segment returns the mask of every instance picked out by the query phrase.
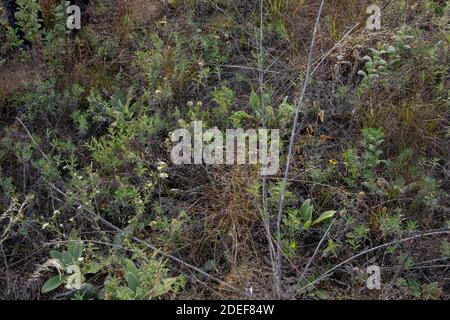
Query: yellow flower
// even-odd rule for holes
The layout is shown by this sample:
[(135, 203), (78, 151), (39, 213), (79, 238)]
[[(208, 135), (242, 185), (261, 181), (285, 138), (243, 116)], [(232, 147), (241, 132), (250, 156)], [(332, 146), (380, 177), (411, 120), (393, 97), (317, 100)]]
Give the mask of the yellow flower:
[(290, 242), (289, 246), (293, 249), (295, 249), (293, 250), (297, 249), (297, 242), (295, 241), (291, 241), (293, 242)]
[(334, 159), (330, 159), (328, 160), (331, 165), (335, 165), (334, 166), (338, 164), (338, 162)]

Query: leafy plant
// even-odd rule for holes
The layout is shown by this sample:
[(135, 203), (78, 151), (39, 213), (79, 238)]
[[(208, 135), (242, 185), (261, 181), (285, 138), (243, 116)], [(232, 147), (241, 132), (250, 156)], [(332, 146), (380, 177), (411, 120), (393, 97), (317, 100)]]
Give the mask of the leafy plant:
[(400, 35), (396, 35), (394, 45), (380, 45), (380, 49), (370, 48), (371, 55), (366, 55), (361, 59), (364, 63), (364, 70), (359, 70), (358, 75), (362, 76), (361, 85), (358, 90), (358, 94), (361, 95), (366, 90), (378, 82), (385, 86), (389, 85), (385, 78), (401, 65), (401, 57), (400, 52), (411, 49), (411, 47), (405, 43), (405, 40), (411, 38), (409, 37)]
[(232, 107), (235, 99), (235, 95), (234, 91), (229, 88), (225, 86), (220, 87), (222, 88), (215, 88), (212, 94), (214, 101), (218, 107), (213, 109), (212, 113), (217, 120), (223, 119), (228, 114)]
[(299, 210), (289, 209), (286, 216), (283, 219), (283, 235), (285, 246), (284, 248), (286, 253), (292, 257), (297, 247), (297, 243), (295, 239), (302, 231), (305, 231), (316, 225), (318, 225), (332, 218), (337, 213), (334, 210), (326, 211), (321, 214), (315, 220), (314, 217), (313, 206), (310, 199), (304, 201)]
[(39, 16), (38, 13), (40, 9), (39, 4), (37, 0), (17, 0), (18, 10), (15, 14), (15, 18), (17, 19), (17, 23), (19, 27), (24, 33), (24, 38), (31, 42), (36, 42), (42, 34), (41, 26), (42, 20)]
[(347, 174), (345, 179), (346, 183), (350, 186), (354, 186), (355, 185), (360, 174), (360, 166), (361, 166), (359, 158), (357, 153), (355, 149), (353, 148), (349, 148), (345, 150), (345, 151), (342, 155), (343, 160), (347, 170)]
[(41, 289), (42, 293), (47, 293), (56, 289), (65, 283), (67, 289), (80, 289), (85, 279), (80, 266), (82, 261), (82, 255), (84, 250), (83, 241), (70, 241), (67, 246), (67, 250), (59, 251), (54, 250), (50, 251), (51, 260), (51, 265), (57, 269), (58, 274), (50, 278), (46, 281)]
[(363, 171), (364, 185), (371, 190), (376, 189), (375, 182), (374, 168), (382, 162), (381, 157), (383, 153), (380, 147), (384, 141), (384, 134), (382, 130), (378, 128), (366, 128), (361, 131), (363, 136), (366, 150), (363, 156)]
[(445, 240), (441, 243), (441, 247), (440, 247), (442, 255), (445, 257), (446, 257), (450, 258), (450, 243), (446, 240)]
[(313, 220), (313, 206), (310, 199), (307, 199), (302, 205), (299, 211), (299, 216), (303, 218), (301, 219), (304, 221), (303, 225), (303, 229), (307, 230), (308, 229), (312, 226), (319, 224), (327, 220), (332, 218), (335, 214), (337, 212), (333, 210), (323, 212), (317, 219)]
[(346, 242), (350, 245), (353, 251), (358, 250), (364, 242), (364, 241), (368, 239), (368, 235), (370, 230), (367, 227), (363, 226), (357, 226), (351, 231), (346, 234), (346, 238), (347, 238)]
[(171, 277), (168, 274), (168, 270), (162, 262), (153, 259), (143, 262), (139, 268), (135, 264), (132, 260), (127, 259), (122, 263), (123, 277), (113, 276), (108, 279), (105, 283), (105, 299), (124, 300), (131, 300), (154, 299), (170, 293), (176, 293), (184, 286), (185, 280), (183, 276)]

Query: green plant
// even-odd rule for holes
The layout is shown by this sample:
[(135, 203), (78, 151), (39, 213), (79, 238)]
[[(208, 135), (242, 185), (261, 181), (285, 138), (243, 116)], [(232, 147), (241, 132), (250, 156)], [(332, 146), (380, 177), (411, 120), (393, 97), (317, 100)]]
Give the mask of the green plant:
[(212, 113), (217, 121), (219, 121), (227, 116), (233, 106), (235, 98), (235, 94), (233, 90), (225, 86), (220, 87), (222, 88), (215, 88), (212, 93), (213, 99), (217, 106), (217, 107), (212, 110)]
[(438, 283), (434, 282), (426, 284), (421, 284), (417, 279), (411, 278), (403, 279), (405, 278), (400, 278), (397, 282), (398, 285), (407, 289), (408, 292), (414, 297), (418, 299), (431, 300), (436, 300), (440, 298), (442, 294), (442, 289)]
[(441, 249), (442, 256), (450, 258), (450, 242), (446, 241), (448, 240), (443, 240), (445, 241), (442, 241), (440, 249)]
[(401, 221), (399, 215), (387, 215), (383, 217), (382, 218), (380, 222), (380, 228), (383, 233), (385, 236), (390, 235), (399, 236), (399, 238), (402, 234), (402, 228)]
[(362, 173), (364, 181), (363, 184), (364, 185), (371, 190), (376, 190), (374, 169), (375, 170), (376, 166), (382, 163), (381, 157), (383, 153), (381, 146), (384, 141), (384, 134), (382, 130), (378, 128), (366, 128), (362, 130), (363, 139), (364, 137), (365, 149), (366, 149), (363, 155), (363, 171)]
[(313, 206), (310, 199), (304, 201), (299, 210), (293, 209), (289, 209), (286, 214), (283, 218), (283, 235), (284, 243), (288, 245), (284, 248), (286, 253), (290, 256), (292, 256), (297, 248), (297, 243), (295, 239), (302, 231), (306, 231), (312, 227), (320, 224), (332, 218), (337, 212), (333, 210), (323, 212), (320, 216), (313, 220)]
[(367, 227), (363, 226), (357, 226), (351, 231), (346, 234), (346, 238), (347, 238), (346, 242), (351, 246), (352, 251), (356, 251), (357, 250), (361, 247), (365, 240), (368, 240), (368, 235), (370, 230)]
[(345, 178), (345, 182), (350, 186), (355, 186), (355, 185), (360, 174), (360, 166), (361, 166), (359, 158), (357, 153), (355, 149), (353, 148), (349, 148), (345, 150), (345, 151), (342, 155), (343, 160), (346, 167), (347, 173), (346, 177)]
[(20, 96), (15, 97), (15, 102), (25, 114), (27, 119), (31, 121), (39, 121), (36, 119), (45, 119), (53, 116), (59, 112), (58, 107), (62, 107), (58, 102), (64, 101), (60, 94), (57, 92), (54, 79), (50, 79), (46, 81), (40, 81), (28, 86), (26, 93)]
[(335, 215), (336, 211), (332, 210), (323, 212), (317, 219), (313, 220), (313, 206), (310, 199), (307, 199), (302, 205), (299, 211), (299, 216), (302, 217), (304, 222), (303, 227), (306, 231), (307, 230), (312, 226), (314, 226), (332, 218)]
[(20, 29), (23, 30), (25, 39), (33, 43), (38, 42), (37, 41), (42, 35), (41, 25), (42, 21), (39, 17), (38, 13), (40, 9), (39, 4), (37, 0), (17, 0), (18, 10), (15, 14), (15, 18), (17, 19), (17, 23)]
[(412, 48), (404, 42), (412, 38), (413, 37), (397, 34), (394, 41), (393, 45), (380, 44), (378, 49), (370, 48), (371, 55), (367, 55), (362, 58), (364, 65), (364, 70), (359, 70), (358, 75), (362, 76), (361, 86), (358, 89), (358, 95), (362, 95), (363, 91), (379, 83), (386, 88), (389, 83), (386, 79), (393, 71), (399, 68), (402, 62), (401, 53)]
[(67, 289), (81, 289), (82, 285), (85, 280), (81, 267), (80, 267), (83, 260), (82, 255), (84, 250), (83, 241), (70, 241), (67, 246), (67, 250), (59, 251), (54, 250), (50, 251), (51, 261), (50, 259), (48, 265), (55, 267), (58, 273), (58, 274), (50, 278), (46, 281), (41, 289), (42, 293), (47, 293), (56, 289), (65, 283)]
[(330, 255), (336, 258), (337, 256), (337, 251), (339, 247), (339, 245), (335, 243), (332, 239), (328, 239), (326, 248), (324, 249), (323, 254), (324, 256), (328, 256)]
[[(228, 58), (229, 47), (222, 47), (218, 38), (213, 35), (209, 36), (205, 36), (201, 38), (201, 46), (202, 50), (205, 54), (205, 60), (209, 63), (207, 64), (213, 65), (218, 67), (226, 62)], [(215, 71), (220, 73), (220, 68)]]
[(65, 1), (60, 1), (58, 5), (54, 8), (54, 26), (50, 29), (45, 32), (44, 44), (42, 50), (43, 55), (48, 66), (53, 73), (55, 77), (64, 76), (64, 68), (62, 62), (67, 51), (66, 32), (67, 34), (66, 21), (66, 8)]
[(244, 111), (235, 111), (229, 118), (229, 119), (235, 128), (241, 128), (246, 120), (251, 120), (253, 117), (246, 112)]
[(146, 51), (137, 51), (135, 58), (135, 65), (139, 68), (146, 80), (149, 86), (150, 90), (154, 91), (161, 86), (162, 75), (164, 66), (164, 54), (163, 50), (164, 44), (163, 40), (156, 34), (152, 36), (152, 41), (153, 49)]
[(105, 287), (104, 298), (110, 300), (132, 300), (155, 299), (170, 293), (176, 293), (183, 288), (185, 281), (184, 276), (169, 277), (169, 271), (162, 262), (151, 258), (141, 264), (139, 269), (131, 259), (125, 259), (122, 265), (123, 271), (123, 279), (116, 276), (110, 277), (105, 283)]

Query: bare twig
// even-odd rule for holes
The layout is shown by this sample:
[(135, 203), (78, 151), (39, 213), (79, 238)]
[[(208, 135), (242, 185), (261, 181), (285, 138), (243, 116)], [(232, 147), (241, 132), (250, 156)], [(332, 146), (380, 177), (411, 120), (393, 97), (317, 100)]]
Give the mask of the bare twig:
[(299, 283), (301, 283), (305, 276), (309, 268), (317, 253), (329, 232), (335, 221), (335, 219), (333, 219), (326, 231), (322, 237), (315, 250), (304, 269), (300, 278)]
[[(262, 112), (262, 123), (264, 127), (266, 125), (264, 107), (264, 78), (265, 70), (263, 70), (264, 62), (264, 48), (263, 44), (264, 34), (264, 0), (260, 0), (260, 18), (259, 51), (258, 58), (259, 80), (259, 89), (260, 105)], [(262, 219), (263, 223), (266, 233), (266, 237), (268, 244), (269, 254), (274, 280), (274, 284), (276, 284), (276, 275), (275, 252), (275, 248), (272, 240), (272, 236), (270, 228), (270, 221), (268, 213), (267, 184), (267, 177), (264, 175), (262, 178), (262, 198), (263, 206)]]
[(299, 116), (308, 85), (311, 72), (312, 58), (316, 35), (319, 27), (320, 19), (324, 6), (325, 0), (322, 0), (318, 12), (312, 37), (311, 45), (309, 51), (307, 69), (302, 91), (297, 105), (294, 119), (292, 129), (288, 152), (287, 161), (281, 188), (279, 205), (277, 217), (276, 228), (277, 254), (276, 256), (277, 272), (276, 288), (280, 299), (281, 287), (282, 268), (281, 265), (281, 222), (285, 196), (286, 186), (290, 168), (292, 155), (296, 134)]
[(16, 118), (24, 128), (26, 131), (28, 135), (37, 148), (46, 160), (49, 161), (48, 157), (46, 155), (42, 150), (32, 135), (28, 129), (24, 124), (19, 117), (16, 117)]

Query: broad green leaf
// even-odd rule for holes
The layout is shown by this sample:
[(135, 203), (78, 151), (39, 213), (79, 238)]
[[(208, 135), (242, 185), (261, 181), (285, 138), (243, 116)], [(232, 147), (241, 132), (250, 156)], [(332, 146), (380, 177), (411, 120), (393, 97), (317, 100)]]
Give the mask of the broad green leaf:
[(251, 108), (255, 111), (259, 110), (260, 106), (260, 100), (256, 92), (252, 91), (250, 97), (250, 104)]
[(302, 218), (307, 221), (310, 220), (312, 219), (310, 218), (308, 218), (307, 213), (308, 215), (308, 210), (311, 206), (311, 201), (310, 199), (306, 199), (308, 200), (304, 201), (300, 209), (300, 213), (299, 213)]
[(54, 290), (60, 286), (64, 281), (64, 277), (59, 275), (58, 275), (48, 279), (44, 284), (41, 290), (42, 293), (47, 293)]
[(72, 255), (67, 251), (63, 251), (62, 254), (62, 261), (66, 267), (74, 263), (74, 259)]
[(325, 211), (327, 212), (322, 213), (320, 217), (313, 222), (312, 225), (315, 225), (320, 223), (326, 220), (331, 218), (335, 215), (336, 211)]
[(75, 262), (78, 261), (79, 258), (81, 258), (83, 250), (83, 242), (81, 241), (74, 241), (69, 243), (67, 248), (69, 252), (75, 261)]
[(303, 228), (306, 230), (310, 228), (312, 224), (312, 222), (313, 221), (309, 220), (304, 224)]
[(307, 221), (311, 221), (313, 216), (313, 206), (311, 206), (307, 208), (306, 213), (305, 220)]
[(82, 270), (83, 272), (81, 273), (86, 274), (94, 274), (98, 272), (99, 272), (102, 267), (103, 266), (99, 263), (95, 262), (87, 262), (87, 263)]
[(54, 259), (58, 260), (62, 260), (62, 253), (58, 251), (54, 250), (51, 250), (50, 253), (51, 258)]
[(357, 74), (363, 76), (363, 77), (367, 77), (366, 71), (365, 73), (363, 70), (359, 70)]
[(126, 258), (124, 266), (126, 272), (128, 273), (132, 273), (137, 279), (138, 274), (138, 270), (136, 266), (132, 260)]
[(135, 274), (134, 274), (131, 272), (127, 272), (125, 276), (125, 278), (127, 282), (129, 288), (135, 293), (138, 286), (138, 279)]
[(157, 285), (154, 289), (154, 295), (158, 297), (159, 296), (169, 293), (173, 288), (174, 284), (176, 283), (178, 279), (176, 278), (165, 278), (167, 279), (163, 279), (162, 284)]

